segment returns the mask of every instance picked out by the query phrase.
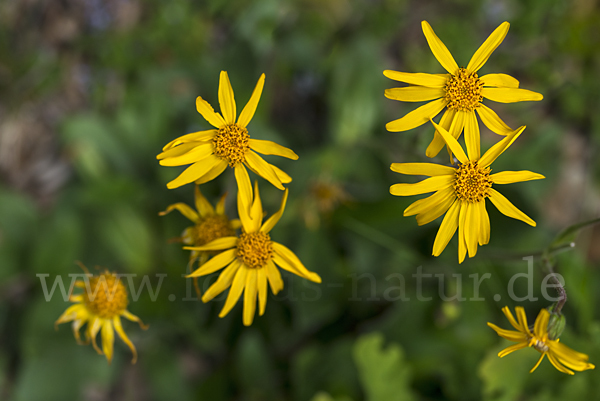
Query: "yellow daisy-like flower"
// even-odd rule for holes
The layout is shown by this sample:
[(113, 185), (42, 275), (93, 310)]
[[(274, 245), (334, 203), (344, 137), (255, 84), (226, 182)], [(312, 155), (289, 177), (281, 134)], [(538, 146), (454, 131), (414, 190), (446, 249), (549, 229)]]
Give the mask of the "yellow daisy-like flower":
[[(387, 131), (396, 132), (409, 130), (422, 125), (446, 108), (439, 124), (457, 139), (464, 129), (466, 146), (470, 153), (479, 156), (480, 148), (480, 137), (479, 128), (475, 112), (490, 130), (501, 135), (506, 135), (513, 131), (499, 117), (495, 112), (481, 102), (484, 98), (497, 102), (508, 103), (524, 101), (538, 101), (543, 99), (542, 94), (519, 88), (519, 81), (507, 74), (489, 74), (479, 77), (477, 72), (485, 63), (507, 34), (510, 24), (506, 22), (502, 23), (487, 39), (475, 53), (469, 62), (466, 68), (458, 66), (451, 54), (426, 21), (422, 21), (422, 29), (433, 54), (449, 74), (408, 73), (389, 70), (384, 71), (384, 75), (391, 79), (409, 84), (408, 87), (386, 89), (385, 96), (390, 99), (408, 102), (432, 101), (396, 120), (386, 124)], [(428, 157), (435, 157), (445, 144), (438, 130), (433, 139), (426, 151)]]
[(267, 281), (273, 293), (277, 294), (283, 287), (283, 282), (279, 271), (276, 266), (319, 284), (322, 280), (318, 274), (308, 271), (295, 254), (287, 247), (271, 240), (269, 233), (279, 220), (283, 214), (289, 190), (285, 190), (279, 211), (262, 223), (263, 217), (263, 209), (258, 190), (258, 185), (255, 181), (255, 196), (249, 212), (242, 205), (238, 197), (238, 210), (243, 230), (239, 237), (234, 236), (221, 238), (200, 247), (186, 247), (186, 249), (201, 251), (223, 251), (188, 276), (195, 277), (207, 275), (217, 271), (225, 267), (218, 279), (205, 293), (202, 298), (202, 302), (207, 302), (231, 286), (224, 306), (219, 315), (224, 318), (234, 306), (244, 291), (243, 322), (246, 326), (251, 325), (255, 314), (257, 293), (259, 306), (259, 315), (263, 315), (266, 306), (267, 296)]
[[(127, 291), (121, 280), (115, 274), (105, 270), (102, 274), (90, 277), (88, 282), (77, 280), (74, 286), (84, 289), (83, 293), (70, 296), (69, 301), (78, 303), (69, 307), (59, 318), (55, 323), (55, 327), (60, 324), (73, 321), (72, 326), (75, 338), (78, 344), (88, 344), (91, 339), (94, 349), (100, 354), (104, 354), (110, 364), (113, 356), (114, 330), (129, 347), (133, 354), (132, 363), (136, 363), (137, 357), (136, 348), (126, 335), (121, 323), (121, 316), (138, 323), (145, 331), (148, 327), (136, 316), (127, 311), (128, 299)], [(86, 342), (81, 341), (79, 329), (87, 322), (87, 328), (85, 332)], [(102, 337), (102, 351), (96, 343), (96, 335), (101, 331)]]
[(463, 261), (468, 250), (469, 257), (475, 256), (478, 245), (488, 244), (490, 237), (490, 224), (485, 202), (486, 197), (506, 216), (520, 220), (532, 226), (537, 225), (534, 221), (517, 208), (507, 199), (492, 187), (493, 184), (505, 184), (546, 178), (539, 174), (528, 171), (507, 171), (491, 174), (490, 166), (496, 158), (506, 150), (524, 130), (524, 126), (510, 134), (493, 146), (481, 157), (471, 148), (466, 155), (458, 141), (447, 130), (431, 121), (460, 163), (456, 168), (432, 163), (392, 163), (391, 170), (402, 174), (430, 176), (416, 184), (395, 184), (390, 187), (390, 194), (397, 196), (408, 196), (436, 192), (427, 198), (418, 200), (405, 209), (404, 216), (416, 215), (416, 219), (419, 225), (427, 224), (446, 213), (435, 239), (433, 247), (433, 256), (439, 256), (445, 248), (458, 228), (459, 234), (459, 264)]
[(221, 71), (218, 96), (222, 115), (214, 111), (210, 104), (200, 97), (196, 99), (197, 110), (215, 129), (207, 130), (184, 135), (168, 143), (157, 157), (163, 166), (178, 166), (192, 164), (175, 179), (167, 184), (168, 188), (172, 189), (194, 181), (198, 184), (208, 182), (220, 175), (228, 165), (234, 169), (239, 189), (242, 193), (245, 204), (249, 205), (252, 201), (251, 196), (252, 188), (246, 167), (267, 180), (279, 189), (284, 190), (283, 184), (291, 182), (291, 177), (275, 166), (268, 163), (255, 152), (267, 155), (276, 155), (295, 160), (299, 157), (291, 150), (271, 141), (261, 140), (251, 138), (246, 127), (255, 113), (264, 85), (266, 75), (262, 74), (248, 102), (236, 120), (236, 105), (233, 91), (226, 71)]
[(522, 307), (516, 307), (517, 321), (514, 317), (508, 307), (504, 307), (502, 310), (511, 324), (517, 331), (503, 329), (493, 324), (488, 322), (488, 326), (495, 330), (498, 335), (506, 339), (517, 343), (501, 351), (498, 356), (503, 357), (517, 350), (527, 347), (533, 347), (542, 354), (539, 360), (530, 371), (530, 373), (534, 371), (542, 361), (546, 355), (554, 367), (561, 372), (573, 375), (573, 370), (581, 372), (582, 371), (596, 368), (593, 364), (587, 362), (589, 359), (588, 355), (581, 353), (575, 351), (560, 342), (558, 338), (555, 339), (549, 338), (548, 327), (550, 316), (550, 312), (546, 309), (542, 309), (536, 319), (532, 332), (528, 326), (525, 312)]

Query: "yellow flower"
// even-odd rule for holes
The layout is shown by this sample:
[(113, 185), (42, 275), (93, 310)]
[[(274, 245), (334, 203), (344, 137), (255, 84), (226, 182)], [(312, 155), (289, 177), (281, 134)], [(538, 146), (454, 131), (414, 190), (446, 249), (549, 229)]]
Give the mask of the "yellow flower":
[(267, 281), (273, 293), (277, 294), (283, 287), (283, 282), (279, 271), (275, 265), (283, 269), (314, 282), (321, 283), (321, 277), (315, 273), (308, 271), (295, 254), (287, 247), (271, 240), (269, 233), (282, 216), (289, 191), (285, 190), (279, 211), (273, 215), (263, 223), (263, 211), (257, 182), (255, 182), (255, 196), (249, 212), (241, 205), (238, 192), (238, 210), (243, 229), (239, 237), (226, 237), (215, 240), (208, 244), (200, 247), (186, 247), (185, 249), (201, 251), (223, 251), (192, 273), (189, 277), (195, 277), (207, 275), (226, 267), (221, 273), (218, 279), (206, 292), (202, 298), (202, 302), (207, 302), (231, 286), (224, 306), (219, 315), (223, 318), (233, 308), (244, 290), (243, 323), (247, 326), (251, 325), (255, 314), (257, 293), (259, 305), (259, 314), (263, 315), (266, 306), (267, 296)]
[(395, 184), (390, 187), (390, 194), (397, 196), (408, 196), (436, 192), (427, 198), (418, 200), (405, 209), (404, 216), (416, 215), (416, 219), (419, 225), (427, 224), (446, 213), (434, 242), (433, 249), (433, 256), (440, 255), (458, 228), (459, 234), (459, 264), (463, 261), (468, 250), (469, 257), (475, 256), (478, 245), (488, 244), (490, 237), (490, 224), (484, 201), (487, 197), (499, 211), (509, 217), (523, 221), (532, 226), (537, 225), (534, 221), (517, 208), (507, 199), (492, 187), (493, 184), (506, 184), (545, 178), (542, 175), (528, 171), (507, 171), (491, 174), (490, 164), (508, 148), (524, 130), (524, 126), (513, 132), (493, 146), (480, 158), (478, 153), (468, 149), (468, 157), (456, 139), (442, 127), (432, 122), (460, 163), (456, 168), (432, 163), (393, 163), (390, 170), (403, 174), (431, 176), (421, 182), (413, 184)]
[(517, 350), (527, 347), (533, 347), (542, 354), (539, 360), (531, 370), (530, 373), (536, 369), (546, 355), (554, 367), (561, 372), (572, 375), (575, 373), (571, 369), (578, 371), (582, 371), (596, 368), (593, 364), (587, 362), (589, 358), (588, 355), (577, 352), (559, 342), (559, 339), (550, 339), (548, 333), (548, 324), (550, 316), (550, 312), (546, 309), (542, 309), (536, 319), (532, 332), (527, 323), (526, 315), (522, 307), (516, 307), (517, 321), (514, 317), (508, 307), (505, 306), (502, 310), (511, 324), (518, 331), (510, 330), (506, 330), (488, 322), (488, 326), (495, 330), (498, 335), (506, 339), (517, 343), (501, 351), (498, 356), (503, 357)]
[[(129, 347), (133, 354), (132, 363), (136, 363), (137, 357), (136, 348), (126, 335), (121, 323), (121, 316), (138, 323), (142, 329), (146, 330), (148, 326), (144, 325), (140, 319), (127, 310), (128, 300), (127, 291), (124, 285), (115, 274), (105, 270), (102, 274), (90, 277), (88, 282), (78, 280), (74, 283), (76, 287), (86, 289), (83, 293), (70, 296), (69, 300), (77, 303), (68, 308), (55, 323), (55, 327), (59, 324), (73, 321), (72, 326), (75, 338), (78, 344), (88, 344), (91, 338), (94, 349), (100, 354), (104, 354), (110, 364), (113, 354), (114, 330)], [(87, 322), (87, 328), (85, 332), (86, 342), (81, 342), (79, 330)], [(102, 337), (102, 350), (96, 345), (96, 335), (101, 331)], [(88, 271), (82, 266), (86, 272)]]
[[(458, 66), (451, 54), (426, 21), (422, 21), (422, 29), (433, 54), (449, 74), (407, 73), (388, 70), (384, 71), (384, 75), (391, 79), (409, 84), (408, 87), (386, 89), (385, 96), (390, 99), (408, 102), (432, 101), (396, 120), (386, 124), (387, 131), (396, 132), (409, 130), (422, 125), (446, 108), (439, 124), (458, 139), (464, 127), (466, 145), (470, 154), (476, 154), (479, 158), (480, 146), (480, 135), (475, 110), (486, 127), (498, 134), (506, 135), (513, 131), (498, 117), (495, 112), (482, 103), (484, 98), (497, 102), (507, 103), (525, 101), (539, 101), (544, 97), (538, 93), (519, 88), (519, 82), (514, 78), (505, 74), (489, 74), (479, 77), (477, 72), (503, 40), (509, 30), (509, 22), (504, 22), (495, 30), (475, 53), (469, 62), (466, 68)], [(435, 157), (445, 144), (438, 130), (435, 135), (426, 152), (427, 157)]]
[(198, 184), (208, 182), (220, 175), (228, 165), (234, 169), (238, 188), (242, 193), (244, 202), (248, 205), (252, 202), (251, 195), (252, 189), (250, 180), (245, 166), (270, 182), (279, 189), (284, 190), (283, 184), (291, 182), (291, 177), (275, 166), (268, 163), (255, 152), (267, 155), (276, 155), (295, 160), (299, 157), (291, 150), (271, 141), (261, 140), (251, 138), (246, 127), (255, 113), (264, 85), (265, 75), (262, 74), (249, 100), (236, 121), (236, 106), (233, 90), (226, 72), (222, 71), (220, 75), (219, 91), (218, 96), (222, 114), (216, 113), (209, 103), (200, 97), (196, 99), (197, 110), (215, 129), (207, 130), (184, 135), (168, 143), (157, 157), (163, 166), (178, 166), (192, 164), (175, 179), (167, 184), (168, 188), (172, 189), (194, 181)]

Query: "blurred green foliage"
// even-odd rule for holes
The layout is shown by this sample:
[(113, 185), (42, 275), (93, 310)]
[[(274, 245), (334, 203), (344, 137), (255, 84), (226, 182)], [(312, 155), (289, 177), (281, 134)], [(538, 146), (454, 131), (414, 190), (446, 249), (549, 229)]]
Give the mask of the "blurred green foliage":
[[(356, 0), (246, 1), (39, 0), (0, 3), (0, 319), (0, 398), (18, 401), (89, 400), (292, 400), (296, 401), (485, 400), (591, 400), (600, 392), (596, 370), (567, 377), (544, 362), (533, 375), (528, 373), (539, 355), (529, 348), (501, 359), (495, 355), (507, 344), (485, 325), (488, 320), (507, 327), (500, 307), (523, 305), (531, 318), (550, 303), (540, 297), (541, 268), (537, 263), (534, 284), (536, 302), (511, 302), (506, 285), (512, 275), (526, 271), (523, 255), (540, 254), (566, 226), (598, 217), (600, 114), (596, 112), (600, 81), (600, 10), (593, 0), (466, 1)], [(180, 135), (209, 127), (195, 109), (195, 97), (200, 95), (216, 107), (219, 71), (227, 69), (241, 110), (261, 73), (268, 76), (262, 98), (249, 129), (252, 137), (275, 140), (300, 154), (299, 161), (272, 160), (293, 177), (287, 210), (271, 236), (294, 250), (307, 267), (324, 278), (319, 286), (283, 272), (286, 289), (277, 296), (269, 295), (266, 314), (244, 329), (239, 305), (224, 319), (217, 318), (224, 296), (205, 304), (193, 298), (191, 284), (183, 279), (189, 255), (170, 240), (190, 224), (176, 213), (160, 218), (157, 213), (175, 202), (193, 203), (192, 186), (167, 191), (166, 184), (182, 169), (160, 167), (155, 158), (164, 144)], [(492, 30), (504, 20), (512, 22), (508, 36), (481, 71), (513, 74), (524, 87), (545, 94), (543, 102), (493, 105), (510, 127), (529, 126), (514, 146), (493, 164), (498, 171), (528, 169), (544, 174), (547, 180), (503, 187), (502, 192), (539, 224), (536, 229), (505, 217), (490, 206), (491, 243), (459, 267), (455, 240), (438, 259), (430, 255), (439, 222), (420, 227), (401, 213), (415, 199), (389, 196), (389, 185), (409, 178), (389, 172), (390, 162), (425, 161), (424, 151), (433, 134), (427, 125), (405, 133), (386, 133), (384, 124), (405, 114), (416, 106), (384, 99), (383, 90), (397, 85), (381, 75), (384, 69), (437, 73), (443, 71), (429, 50), (419, 26), (427, 19), (462, 66)], [(90, 347), (77, 346), (68, 324), (55, 331), (52, 325), (67, 306), (58, 292), (47, 302), (36, 274), (47, 274), (50, 286), (57, 276), (80, 272), (74, 260), (128, 274), (149, 275), (152, 288), (161, 285), (155, 301), (146, 290), (128, 308), (151, 326), (148, 332), (129, 322), (123, 325), (141, 355), (131, 367), (129, 350), (117, 338), (115, 359), (111, 366)], [(560, 341), (590, 355), (592, 364), (600, 361), (599, 271), (599, 229), (588, 228), (578, 233), (575, 249), (554, 256), (555, 269), (565, 277), (569, 299), (564, 310), (568, 327)], [(229, 190), (228, 214), (235, 218), (235, 182), (229, 169), (219, 180), (202, 186), (211, 203)], [(282, 193), (260, 181), (262, 198), (269, 215), (277, 209)], [(476, 291), (470, 275), (492, 275)], [(483, 129), (482, 148), (487, 148), (498, 138)], [(419, 290), (414, 275), (419, 265), (426, 275)], [(447, 297), (484, 298), (480, 301), (442, 300), (440, 290)], [(517, 279), (515, 293), (526, 294), (527, 282)], [(210, 276), (199, 283), (205, 290), (216, 278)], [(329, 188), (329, 199), (318, 188)]]

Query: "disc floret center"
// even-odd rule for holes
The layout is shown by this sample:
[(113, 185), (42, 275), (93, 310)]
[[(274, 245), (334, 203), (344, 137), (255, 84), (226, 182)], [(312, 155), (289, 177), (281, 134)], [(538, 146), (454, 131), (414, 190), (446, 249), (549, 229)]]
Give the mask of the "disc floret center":
[(245, 265), (250, 268), (261, 268), (266, 265), (268, 261), (272, 258), (273, 252), (272, 245), (269, 234), (262, 232), (256, 232), (252, 233), (242, 233), (238, 239), (237, 250), (237, 257), (242, 260)]
[(460, 68), (457, 73), (449, 78), (444, 87), (445, 93), (445, 99), (448, 101), (447, 108), (463, 111), (472, 111), (479, 106), (483, 99), (482, 93), (483, 83), (479, 78), (477, 73), (470, 73), (464, 68)]
[(489, 175), (491, 170), (489, 167), (481, 169), (476, 160), (459, 166), (456, 171), (455, 176), (454, 188), (456, 196), (459, 200), (466, 201), (473, 203), (481, 201), (490, 195), (490, 190), (492, 186), (492, 181)]
[(249, 141), (250, 137), (248, 133), (247, 129), (237, 124), (233, 123), (220, 127), (213, 139), (214, 147), (214, 155), (228, 162), (228, 164), (232, 167), (245, 161), (245, 154), (250, 148)]

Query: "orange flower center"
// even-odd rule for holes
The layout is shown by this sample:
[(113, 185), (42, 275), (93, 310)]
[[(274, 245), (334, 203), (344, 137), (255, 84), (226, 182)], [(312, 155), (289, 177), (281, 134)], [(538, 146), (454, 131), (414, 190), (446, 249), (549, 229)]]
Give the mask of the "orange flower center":
[(470, 73), (464, 68), (460, 68), (456, 75), (451, 76), (446, 83), (444, 88), (445, 92), (445, 99), (449, 102), (447, 105), (448, 109), (452, 109), (464, 111), (472, 111), (479, 106), (483, 99), (482, 93), (483, 83), (478, 77), (477, 73)]
[(89, 279), (89, 287), (86, 286), (83, 294), (84, 304), (91, 313), (100, 317), (109, 319), (119, 315), (125, 310), (128, 304), (127, 291), (125, 287), (117, 277), (107, 272)]
[(490, 195), (489, 190), (492, 186), (492, 180), (488, 177), (491, 170), (489, 167), (484, 169), (479, 166), (477, 161), (464, 164), (461, 164), (457, 169), (455, 175), (454, 189), (456, 195), (459, 200), (466, 201), (473, 203), (481, 201)]
[(245, 160), (245, 154), (250, 148), (249, 141), (250, 137), (246, 128), (244, 128), (234, 123), (223, 126), (218, 129), (218, 133), (213, 137), (214, 149), (214, 155), (228, 162), (231, 168)]
[(250, 268), (262, 268), (271, 258), (273, 253), (271, 240), (269, 234), (258, 231), (260, 232), (248, 233), (242, 233), (238, 239), (237, 250), (237, 257), (242, 260), (245, 265)]
[(212, 215), (204, 218), (194, 227), (192, 228), (193, 236), (193, 244), (196, 246), (201, 246), (211, 242), (216, 239), (235, 235), (235, 231), (233, 229), (227, 216), (221, 215)]

